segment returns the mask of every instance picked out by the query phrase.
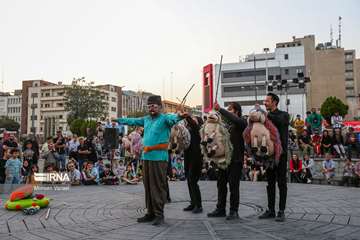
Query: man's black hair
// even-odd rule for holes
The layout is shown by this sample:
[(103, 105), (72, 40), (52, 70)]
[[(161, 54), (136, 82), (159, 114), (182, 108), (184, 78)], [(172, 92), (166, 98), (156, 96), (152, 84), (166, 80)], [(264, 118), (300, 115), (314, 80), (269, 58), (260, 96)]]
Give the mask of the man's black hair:
[(276, 94), (272, 93), (268, 93), (267, 96), (271, 97), (272, 101), (276, 102), (276, 104), (277, 106), (280, 100), (278, 96)]
[(236, 102), (231, 102), (230, 104), (235, 110), (236, 112), (237, 110), (237, 114), (240, 118), (242, 114), (242, 109), (240, 104)]

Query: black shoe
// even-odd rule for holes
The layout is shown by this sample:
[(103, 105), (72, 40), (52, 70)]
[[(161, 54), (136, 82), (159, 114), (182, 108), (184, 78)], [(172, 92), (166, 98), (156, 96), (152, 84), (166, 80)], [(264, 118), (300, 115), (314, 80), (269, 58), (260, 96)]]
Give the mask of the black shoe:
[(139, 223), (152, 222), (155, 218), (155, 216), (150, 214), (146, 214), (145, 216), (137, 219), (138, 224)]
[(160, 217), (156, 216), (152, 224), (154, 226), (158, 226), (164, 224), (164, 217)]
[(276, 215), (275, 221), (280, 222), (284, 222), (285, 220), (285, 216), (284, 211), (279, 211), (277, 217)]
[(275, 212), (273, 211), (266, 210), (263, 214), (258, 217), (260, 219), (266, 219), (275, 218)]
[(187, 207), (182, 210), (184, 211), (192, 211), (195, 207), (191, 205), (187, 206)]
[(192, 213), (197, 214), (204, 212), (203, 211), (202, 207), (195, 207), (192, 211)]
[(208, 217), (226, 217), (226, 211), (224, 210), (215, 209), (213, 212), (207, 214)]
[(239, 216), (237, 211), (230, 211), (229, 215), (226, 217), (226, 220), (232, 220), (239, 219)]

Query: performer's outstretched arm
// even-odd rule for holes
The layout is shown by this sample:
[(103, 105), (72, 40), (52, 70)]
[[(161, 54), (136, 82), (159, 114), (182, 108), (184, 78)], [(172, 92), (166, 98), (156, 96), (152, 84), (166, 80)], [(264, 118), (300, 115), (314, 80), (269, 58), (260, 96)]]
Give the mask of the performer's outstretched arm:
[(117, 123), (122, 124), (132, 126), (144, 126), (144, 117), (139, 117), (141, 118), (119, 118), (114, 121), (119, 122)]

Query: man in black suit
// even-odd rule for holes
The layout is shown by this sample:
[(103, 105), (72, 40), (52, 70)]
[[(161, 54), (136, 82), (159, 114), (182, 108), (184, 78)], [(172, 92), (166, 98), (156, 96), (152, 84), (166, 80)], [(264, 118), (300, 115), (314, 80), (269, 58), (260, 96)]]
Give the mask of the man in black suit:
[[(279, 101), (279, 97), (272, 93), (268, 93), (264, 101), (264, 104), (268, 112), (268, 117), (279, 131), (280, 138), (283, 151), (280, 157), (279, 164), (273, 167), (266, 170), (266, 174), (268, 183), (267, 189), (268, 205), (268, 210), (258, 218), (263, 219), (275, 218), (275, 220), (281, 222), (285, 221), (285, 217), (284, 212), (286, 206), (287, 190), (287, 165), (288, 139), (289, 117), (289, 113), (282, 111), (277, 108)], [(278, 184), (280, 197), (279, 204), (279, 211), (277, 217), (275, 214), (275, 205), (276, 181)]]

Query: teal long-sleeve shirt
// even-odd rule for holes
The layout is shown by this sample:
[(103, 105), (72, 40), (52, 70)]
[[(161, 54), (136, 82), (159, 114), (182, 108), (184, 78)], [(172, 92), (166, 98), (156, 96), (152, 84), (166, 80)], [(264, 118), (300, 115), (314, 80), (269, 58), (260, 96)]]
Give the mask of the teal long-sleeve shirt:
[[(180, 116), (173, 114), (160, 114), (155, 117), (149, 115), (139, 118), (121, 118), (117, 119), (118, 123), (127, 125), (132, 126), (140, 126), (144, 127), (143, 145), (146, 146), (154, 146), (154, 145), (167, 143), (169, 142), (171, 127), (181, 120)], [(143, 152), (141, 157), (143, 160), (160, 161), (168, 161), (168, 150), (154, 150), (147, 152)]]

